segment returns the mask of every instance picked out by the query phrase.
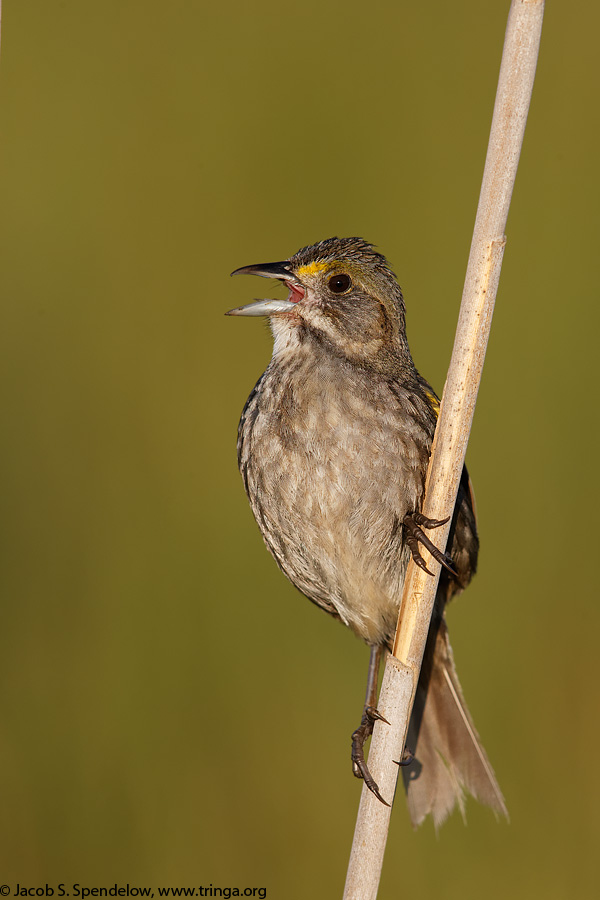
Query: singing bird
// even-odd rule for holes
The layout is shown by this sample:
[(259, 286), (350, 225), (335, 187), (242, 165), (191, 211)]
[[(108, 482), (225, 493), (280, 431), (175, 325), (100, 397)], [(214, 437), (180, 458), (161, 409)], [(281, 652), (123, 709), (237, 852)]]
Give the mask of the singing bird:
[(381, 652), (391, 649), (409, 556), (425, 568), (419, 545), (425, 546), (443, 566), (407, 740), (410, 749), (403, 772), (411, 820), (416, 827), (430, 812), (437, 827), (457, 804), (464, 813), (464, 791), (506, 816), (503, 797), (464, 700), (450, 648), (444, 612), (447, 602), (468, 584), (476, 568), (479, 545), (472, 492), (466, 468), (463, 473), (446, 551), (440, 554), (424, 532), (441, 524), (421, 515), (424, 484), (439, 405), (435, 392), (415, 367), (407, 342), (403, 293), (385, 258), (363, 239), (334, 237), (304, 248), (285, 261), (243, 267), (234, 271), (281, 280), (289, 292), (287, 299), (260, 300), (230, 311), (229, 316), (269, 316), (274, 342), (272, 359), (247, 400), (238, 427), (238, 459), (245, 490), (265, 543), (283, 572), (305, 596), (346, 625), (371, 648), (367, 696), (360, 727), (353, 733), (352, 760), (354, 773), (384, 802), (364, 760), (363, 745), (379, 715), (374, 703)]

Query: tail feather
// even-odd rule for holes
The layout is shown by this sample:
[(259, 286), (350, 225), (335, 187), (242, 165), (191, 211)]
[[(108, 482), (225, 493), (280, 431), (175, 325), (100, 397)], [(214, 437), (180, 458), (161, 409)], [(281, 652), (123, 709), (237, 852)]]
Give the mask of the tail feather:
[(504, 799), (491, 766), (467, 708), (456, 672), (445, 620), (441, 618), (438, 627), (431, 627), (407, 738), (407, 745), (415, 754), (415, 761), (403, 773), (410, 815), (414, 827), (418, 826), (428, 814), (432, 814), (436, 828), (440, 826), (457, 804), (464, 818), (466, 792), (501, 815), (508, 817)]

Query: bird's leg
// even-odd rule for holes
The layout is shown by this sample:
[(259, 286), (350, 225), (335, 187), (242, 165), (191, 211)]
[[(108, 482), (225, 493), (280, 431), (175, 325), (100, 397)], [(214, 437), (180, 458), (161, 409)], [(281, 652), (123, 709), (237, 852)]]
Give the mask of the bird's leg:
[(377, 683), (382, 650), (382, 646), (371, 646), (365, 703), (360, 726), (352, 733), (352, 760), (353, 772), (356, 777), (364, 779), (366, 785), (383, 804), (388, 805), (379, 792), (378, 786), (370, 773), (364, 758), (364, 745), (366, 741), (372, 734), (375, 721), (379, 719), (385, 723), (389, 724), (376, 708)]
[(441, 552), (431, 541), (424, 532), (421, 526), (428, 528), (436, 528), (448, 522), (450, 517), (441, 520), (429, 519), (421, 513), (415, 512), (404, 517), (403, 522), (405, 532), (406, 542), (411, 552), (414, 562), (426, 572), (431, 575), (433, 574), (428, 568), (420, 552), (419, 543), (423, 544), (433, 557), (454, 576), (457, 574), (451, 558), (446, 554)]
[(368, 673), (364, 708), (376, 708), (377, 689), (380, 664), (382, 652), (382, 646), (371, 646), (370, 653)]

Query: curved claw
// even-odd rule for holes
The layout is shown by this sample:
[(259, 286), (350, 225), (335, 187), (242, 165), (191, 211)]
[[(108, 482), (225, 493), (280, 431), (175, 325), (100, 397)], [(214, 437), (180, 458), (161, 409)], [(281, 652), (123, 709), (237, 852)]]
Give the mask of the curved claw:
[(389, 721), (373, 706), (367, 706), (364, 711), (363, 716), (364, 719), (365, 714), (368, 719), (372, 720), (371, 725), (371, 729), (370, 733), (372, 733), (374, 721), (379, 720), (389, 725)]
[(451, 558), (436, 547), (423, 531), (421, 526), (428, 528), (435, 528), (445, 524), (449, 521), (449, 517), (442, 520), (431, 519), (416, 511), (415, 513), (404, 516), (403, 523), (405, 530), (406, 541), (411, 552), (414, 562), (428, 574), (433, 574), (427, 567), (419, 548), (419, 542), (423, 545), (435, 559), (455, 577), (457, 574)]
[(352, 766), (355, 777), (363, 779), (368, 789), (386, 806), (391, 806), (381, 795), (377, 784), (371, 775), (364, 757), (364, 744), (373, 731), (374, 723), (377, 720), (390, 724), (378, 710), (371, 706), (365, 706), (360, 726), (352, 733)]
[(410, 765), (414, 759), (414, 753), (407, 747), (405, 747), (403, 753), (402, 759), (399, 761), (394, 760), (396, 765), (404, 767)]
[(355, 776), (363, 779), (366, 786), (377, 798), (380, 802), (389, 807), (391, 806), (382, 796), (379, 791), (378, 785), (372, 777), (363, 758), (362, 760), (353, 763), (353, 769)]

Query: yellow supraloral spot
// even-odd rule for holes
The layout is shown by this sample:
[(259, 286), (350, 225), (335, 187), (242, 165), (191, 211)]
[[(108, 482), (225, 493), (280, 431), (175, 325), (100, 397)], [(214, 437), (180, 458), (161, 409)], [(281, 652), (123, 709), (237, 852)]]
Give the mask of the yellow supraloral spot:
[(309, 275), (315, 275), (331, 267), (332, 263), (329, 261), (316, 261), (302, 266), (295, 272), (299, 277)]

